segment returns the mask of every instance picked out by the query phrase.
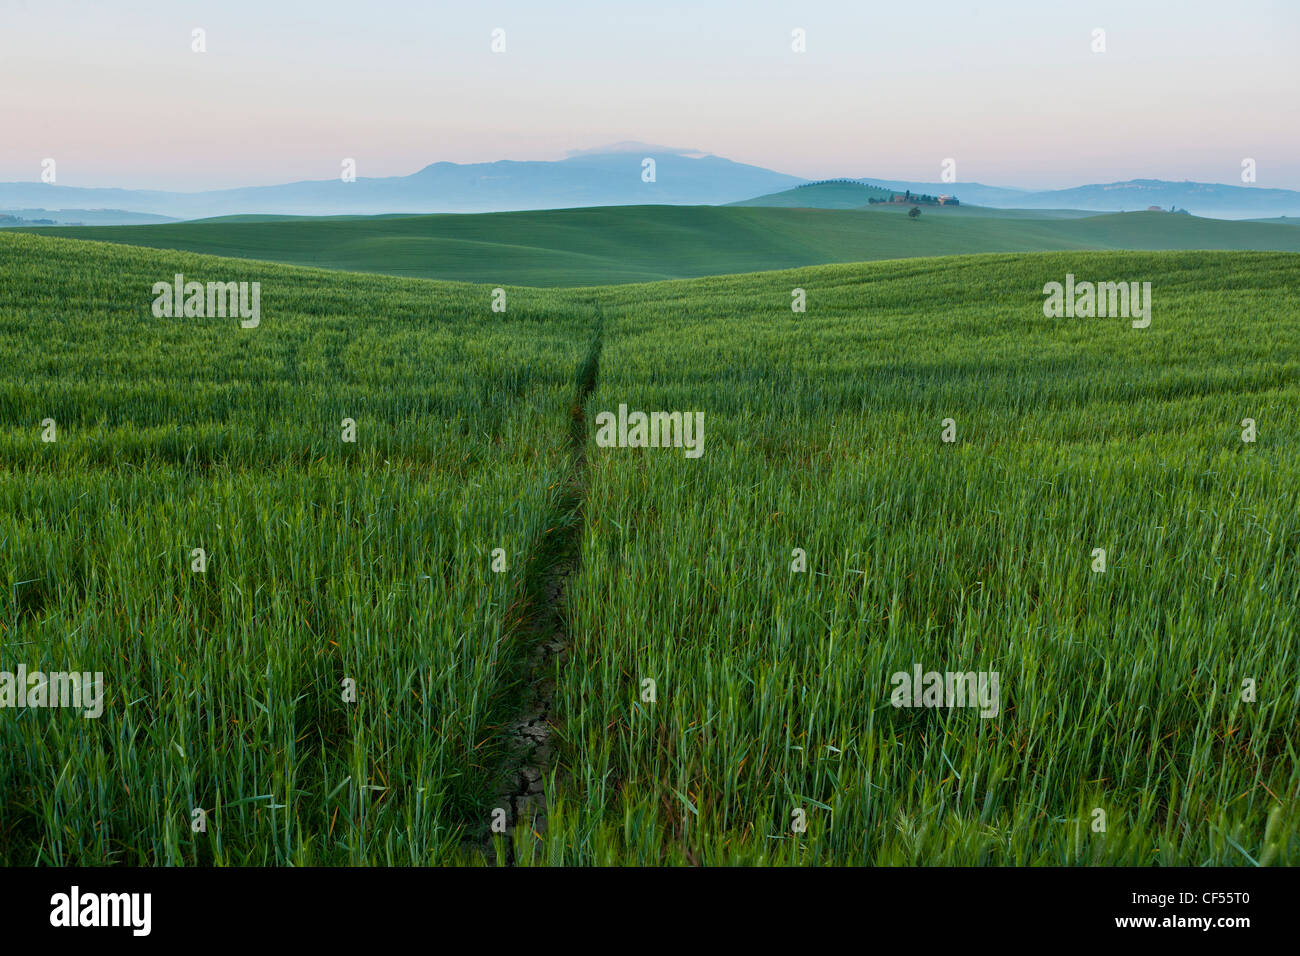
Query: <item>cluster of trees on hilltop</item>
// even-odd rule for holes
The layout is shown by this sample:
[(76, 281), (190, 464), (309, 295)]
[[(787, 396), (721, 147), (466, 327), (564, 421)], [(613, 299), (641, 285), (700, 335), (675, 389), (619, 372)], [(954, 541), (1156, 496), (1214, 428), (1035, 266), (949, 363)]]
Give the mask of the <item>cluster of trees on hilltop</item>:
[(858, 180), (843, 178), (836, 178), (804, 183), (794, 188), (802, 188), (838, 184), (860, 186), (881, 193), (889, 194), (888, 198), (873, 196), (868, 198), (868, 204), (910, 203), (921, 205), (960, 205), (956, 196), (945, 196), (941, 202), (940, 197), (926, 194), (911, 194), (910, 189), (901, 194), (893, 193), (885, 187)]
[(831, 184), (845, 184), (863, 186), (874, 189), (880, 189), (880, 187), (871, 186), (860, 181), (843, 178), (837, 179), (828, 179), (800, 184), (796, 188), (804, 188), (812, 186), (819, 186)]
[[(0, 226), (4, 227), (17, 226), (46, 225), (57, 225), (58, 223), (52, 219), (27, 219), (9, 214), (0, 214)], [(69, 225), (81, 225), (78, 223), (69, 223)]]
[(926, 194), (913, 194), (908, 190), (903, 194), (894, 194), (888, 199), (880, 199), (872, 198), (867, 201), (871, 204), (884, 203), (909, 203), (921, 205), (960, 205), (959, 200), (954, 196), (945, 196), (941, 204), (939, 197)]

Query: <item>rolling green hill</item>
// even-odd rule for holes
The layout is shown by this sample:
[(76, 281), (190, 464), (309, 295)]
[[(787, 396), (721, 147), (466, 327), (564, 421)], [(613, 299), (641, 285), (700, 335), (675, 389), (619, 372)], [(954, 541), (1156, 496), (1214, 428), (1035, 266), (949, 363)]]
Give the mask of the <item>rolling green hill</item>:
[(889, 211), (695, 206), (627, 206), (469, 215), (228, 219), (133, 227), (44, 227), (42, 234), (353, 271), (490, 283), (549, 287), (611, 284), (761, 271), (844, 262), (990, 252), (1020, 252), (1077, 249), (1199, 249), (1300, 251), (1300, 231), (1281, 224), (1224, 221), (1161, 213), (1112, 214), (1072, 219), (1014, 219), (966, 214), (943, 215), (928, 207), (917, 222)]
[(867, 206), (871, 200), (889, 200), (895, 192), (886, 188), (856, 182), (838, 181), (809, 183), (786, 190), (728, 204), (730, 206), (753, 207), (816, 208), (835, 209), (857, 209)]
[[(732, 207), (798, 208), (807, 209), (847, 209), (906, 214), (910, 206), (904, 203), (894, 204), (880, 201), (901, 194), (902, 190), (848, 181), (831, 181), (803, 185), (788, 190), (727, 204)], [(1099, 215), (1096, 211), (1072, 209), (1045, 209), (999, 208), (966, 203), (961, 205), (923, 206), (925, 214), (949, 216), (975, 216), (1005, 219), (1062, 219), (1092, 217)], [(951, 190), (955, 192), (960, 188), (955, 186)]]
[(1300, 226), (1300, 217), (1290, 216), (1275, 217), (1247, 220), (1246, 221), (1258, 223), (1263, 223), (1278, 224), (1294, 226)]
[[(922, 206), (923, 214), (931, 216), (952, 216), (1020, 220), (1045, 220), (1093, 218), (1103, 214), (1092, 211), (1072, 209), (1030, 209), (1000, 208), (962, 204), (963, 205)], [(883, 203), (864, 207), (864, 211), (869, 211), (884, 214), (906, 215), (911, 207), (907, 204)]]

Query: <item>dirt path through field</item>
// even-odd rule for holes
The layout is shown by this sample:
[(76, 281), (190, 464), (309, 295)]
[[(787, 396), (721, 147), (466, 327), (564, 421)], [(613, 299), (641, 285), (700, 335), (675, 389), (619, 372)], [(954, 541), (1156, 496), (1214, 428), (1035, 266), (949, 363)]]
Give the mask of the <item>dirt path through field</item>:
[(578, 568), (587, 484), (587, 431), (585, 403), (596, 384), (604, 323), (599, 315), (591, 348), (580, 370), (570, 413), (570, 468), (563, 490), (533, 558), (525, 588), (529, 608), (521, 634), (532, 646), (520, 713), (508, 728), (507, 791), (500, 795), (506, 814), (506, 865), (514, 865), (516, 829), (522, 825), (538, 836), (545, 835), (547, 815), (545, 784), (552, 766), (554, 729), (553, 712), (556, 675), (569, 644), (565, 602), (569, 580)]

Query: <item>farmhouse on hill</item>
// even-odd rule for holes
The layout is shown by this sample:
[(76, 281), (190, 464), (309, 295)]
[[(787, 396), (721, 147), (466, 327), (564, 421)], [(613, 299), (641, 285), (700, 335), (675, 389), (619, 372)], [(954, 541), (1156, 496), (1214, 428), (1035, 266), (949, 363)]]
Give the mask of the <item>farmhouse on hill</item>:
[(909, 189), (903, 194), (894, 194), (887, 200), (870, 199), (869, 203), (874, 204), (878, 202), (898, 204), (925, 205), (935, 206), (940, 205), (959, 205), (958, 197), (946, 195), (934, 196), (926, 194), (912, 194)]

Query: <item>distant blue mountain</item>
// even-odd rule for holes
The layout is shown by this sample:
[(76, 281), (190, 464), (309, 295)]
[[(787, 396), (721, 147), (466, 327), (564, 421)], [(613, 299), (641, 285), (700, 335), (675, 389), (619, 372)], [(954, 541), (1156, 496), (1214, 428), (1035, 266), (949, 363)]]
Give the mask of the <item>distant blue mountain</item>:
[[(0, 210), (25, 209), (95, 211), (98, 215), (81, 215), (79, 222), (140, 222), (139, 214), (184, 219), (246, 214), (323, 215), (496, 211), (640, 204), (722, 204), (768, 196), (809, 182), (801, 178), (699, 152), (630, 142), (578, 153), (557, 161), (504, 161), (469, 164), (437, 162), (407, 176), (357, 179), (349, 184), (336, 179), (190, 193), (62, 186), (39, 183), (0, 183)], [(1146, 180), (1039, 191), (970, 183), (907, 182), (866, 177), (859, 182), (933, 195), (955, 194), (963, 204), (1009, 208), (1120, 211), (1178, 207), (1197, 215), (1225, 218), (1265, 218), (1300, 215), (1300, 192), (1260, 187)], [(655, 160), (655, 182), (642, 181), (643, 159)]]
[[(57, 209), (70, 205), (80, 209), (109, 207), (185, 219), (250, 213), (316, 215), (443, 212), (477, 212), (633, 204), (719, 204), (786, 189), (806, 181), (801, 178), (693, 151), (626, 143), (606, 150), (575, 154), (560, 161), (504, 161), (474, 164), (434, 163), (408, 176), (358, 179), (347, 183), (338, 179), (192, 193), (83, 188), (37, 183), (0, 183), (0, 206)], [(654, 159), (654, 182), (643, 181), (643, 159)]]

